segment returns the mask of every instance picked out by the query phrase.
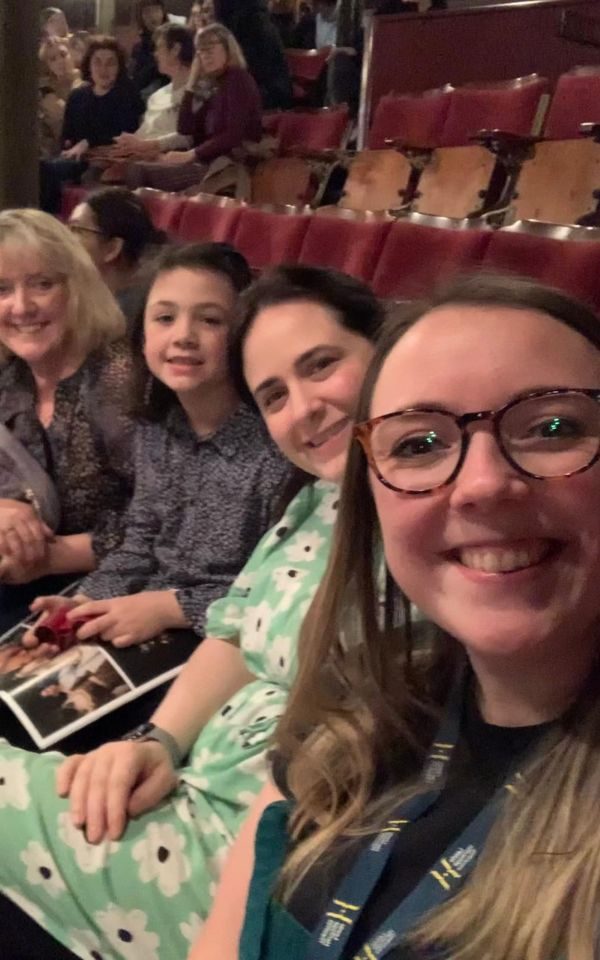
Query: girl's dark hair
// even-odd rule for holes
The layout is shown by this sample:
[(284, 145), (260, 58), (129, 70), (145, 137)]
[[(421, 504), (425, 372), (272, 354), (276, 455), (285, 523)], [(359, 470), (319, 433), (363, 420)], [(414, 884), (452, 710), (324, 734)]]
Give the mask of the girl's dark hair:
[(92, 211), (99, 229), (106, 240), (117, 237), (123, 240), (122, 256), (132, 265), (137, 264), (146, 247), (151, 244), (163, 244), (166, 240), (166, 235), (161, 231), (156, 230), (141, 200), (135, 193), (124, 187), (108, 187), (96, 191), (88, 195), (85, 201)]
[(136, 19), (140, 30), (146, 29), (143, 19), (143, 10), (148, 7), (159, 6), (163, 9), (163, 23), (167, 23), (168, 16), (165, 4), (162, 0), (138, 0), (136, 8)]
[(188, 28), (180, 24), (167, 22), (164, 23), (154, 31), (153, 39), (155, 44), (160, 39), (164, 39), (167, 49), (170, 50), (178, 43), (180, 48), (178, 58), (181, 63), (187, 66), (191, 65), (194, 59), (195, 54), (194, 37)]
[(118, 72), (116, 83), (118, 84), (124, 80), (127, 76), (125, 51), (115, 38), (107, 35), (97, 35), (91, 39), (87, 50), (81, 64), (81, 72), (83, 80), (89, 83), (92, 83), (91, 70), (91, 59), (96, 52), (102, 50), (108, 50), (114, 53), (118, 62)]
[(135, 416), (154, 422), (162, 420), (173, 405), (178, 402), (175, 393), (149, 372), (143, 357), (145, 307), (152, 287), (159, 276), (177, 269), (206, 270), (226, 278), (237, 293), (241, 293), (250, 283), (252, 279), (250, 267), (241, 253), (228, 244), (215, 242), (170, 248), (156, 261), (143, 303), (132, 330), (131, 339), (136, 365), (133, 395), (133, 411)]

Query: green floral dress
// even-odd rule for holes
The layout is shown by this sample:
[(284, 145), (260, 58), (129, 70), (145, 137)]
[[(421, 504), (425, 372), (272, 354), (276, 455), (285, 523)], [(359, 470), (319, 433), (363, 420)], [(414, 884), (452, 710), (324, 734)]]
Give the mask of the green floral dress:
[[(277, 525), (265, 535), (226, 596), (209, 607), (206, 633), (239, 644), (247, 665), (256, 679), (236, 693), (202, 730), (182, 771), (176, 791), (160, 805), (130, 823), (121, 841), (89, 845), (83, 832), (71, 824), (67, 802), (56, 795), (55, 774), (62, 757), (59, 753), (33, 754), (0, 743), (0, 891), (83, 960), (184, 960), (206, 916), (227, 851), (267, 774), (266, 753), (277, 719), (281, 715), (296, 668), (296, 643), (300, 626), (325, 569), (337, 506), (338, 488), (320, 480), (299, 492)], [(0, 957), (4, 955), (0, 930)]]

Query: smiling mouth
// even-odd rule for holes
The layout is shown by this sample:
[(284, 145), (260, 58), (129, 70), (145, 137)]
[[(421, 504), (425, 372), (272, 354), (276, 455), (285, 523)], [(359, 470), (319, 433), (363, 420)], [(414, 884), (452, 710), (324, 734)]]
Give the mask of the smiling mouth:
[(37, 333), (49, 326), (50, 322), (48, 321), (35, 321), (14, 323), (14, 321), (9, 321), (8, 326), (16, 332), (28, 334)]
[(538, 539), (540, 540), (521, 541), (508, 545), (490, 545), (478, 547), (465, 547), (454, 550), (449, 554), (450, 558), (464, 567), (484, 573), (497, 574), (511, 573), (539, 565), (559, 551), (560, 545), (558, 541)]
[(318, 449), (330, 440), (344, 431), (348, 425), (349, 419), (346, 417), (331, 426), (325, 430), (316, 435), (310, 440), (306, 442), (306, 446), (312, 449)]
[(196, 358), (188, 357), (171, 357), (173, 358), (168, 358), (167, 363), (176, 366), (197, 367), (202, 365), (202, 361)]

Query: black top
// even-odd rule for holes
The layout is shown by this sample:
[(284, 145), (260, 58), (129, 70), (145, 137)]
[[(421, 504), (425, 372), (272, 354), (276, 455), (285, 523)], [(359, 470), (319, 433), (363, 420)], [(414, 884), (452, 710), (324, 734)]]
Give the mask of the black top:
[(140, 33), (140, 39), (133, 48), (129, 68), (131, 78), (137, 91), (141, 93), (151, 87), (156, 89), (168, 83), (168, 78), (160, 74), (155, 57), (155, 46), (152, 32), (144, 28)]
[(87, 84), (74, 89), (67, 100), (62, 133), (63, 146), (74, 145), (84, 139), (93, 147), (112, 144), (114, 138), (123, 132), (133, 132), (138, 129), (140, 118), (144, 111), (144, 106), (142, 100), (130, 81), (127, 79), (115, 85), (108, 93), (101, 96), (95, 94), (91, 85)]
[[(344, 957), (352, 958), (399, 904), (406, 898), (453, 840), (457, 838), (503, 784), (514, 764), (538, 740), (550, 725), (516, 728), (504, 728), (484, 723), (475, 708), (465, 710), (462, 736), (450, 766), (447, 785), (439, 801), (419, 820), (408, 828), (397, 843), (373, 895), (365, 907), (347, 946)], [(328, 864), (327, 870), (312, 870), (298, 887), (287, 907), (292, 916), (307, 930), (314, 930), (326, 910), (329, 900), (350, 868), (360, 848), (372, 841), (370, 837), (345, 846), (338, 857)], [(406, 948), (398, 947), (386, 955), (386, 960), (407, 960), (411, 955)], [(285, 790), (285, 771), (276, 769), (275, 773), (280, 789)]]

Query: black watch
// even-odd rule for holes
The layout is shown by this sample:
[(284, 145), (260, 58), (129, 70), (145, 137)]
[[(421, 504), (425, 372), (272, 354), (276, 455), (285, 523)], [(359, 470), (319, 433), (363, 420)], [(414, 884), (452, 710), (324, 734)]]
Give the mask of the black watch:
[(151, 722), (144, 722), (123, 736), (120, 740), (141, 742), (148, 741), (155, 741), (160, 743), (164, 746), (168, 753), (174, 768), (176, 769), (181, 765), (183, 758), (183, 754), (175, 738), (167, 731)]

